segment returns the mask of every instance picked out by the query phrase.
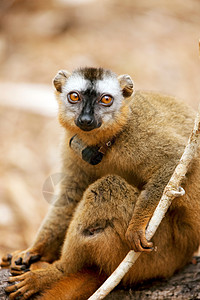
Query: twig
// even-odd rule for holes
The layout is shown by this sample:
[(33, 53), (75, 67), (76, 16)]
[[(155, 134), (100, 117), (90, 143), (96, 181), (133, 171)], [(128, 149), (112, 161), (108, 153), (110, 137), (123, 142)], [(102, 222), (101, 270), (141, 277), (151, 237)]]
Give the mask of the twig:
[[(172, 176), (164, 190), (163, 194), (155, 211), (149, 223), (148, 227), (146, 231), (146, 237), (149, 241), (153, 236), (171, 204), (172, 200), (176, 197), (183, 196), (185, 193), (184, 189), (180, 187), (180, 185), (188, 169), (189, 165), (194, 157), (197, 151), (199, 141), (198, 140), (200, 132), (200, 104), (198, 110), (195, 120), (194, 127), (189, 139), (187, 145), (181, 158)], [(124, 276), (129, 270), (133, 265), (138, 258), (142, 252), (135, 252), (131, 250), (117, 268), (111, 275), (103, 284), (88, 300), (98, 300), (102, 299), (112, 291), (119, 283)]]

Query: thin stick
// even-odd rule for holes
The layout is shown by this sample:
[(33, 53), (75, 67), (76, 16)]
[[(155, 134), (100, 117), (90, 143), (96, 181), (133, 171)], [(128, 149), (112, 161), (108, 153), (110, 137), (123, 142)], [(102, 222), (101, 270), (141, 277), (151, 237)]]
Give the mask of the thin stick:
[[(176, 197), (183, 196), (185, 193), (184, 189), (180, 187), (180, 185), (187, 171), (192, 160), (196, 154), (199, 142), (198, 138), (200, 134), (200, 104), (198, 110), (195, 120), (194, 127), (189, 139), (187, 145), (181, 158), (172, 176), (164, 190), (163, 194), (155, 211), (149, 223), (148, 227), (146, 231), (146, 237), (149, 241), (153, 236), (171, 204), (172, 200)], [(112, 291), (119, 283), (124, 276), (129, 270), (133, 265), (138, 258), (142, 252), (135, 252), (131, 250), (117, 268), (111, 275), (103, 284), (88, 300), (98, 300), (102, 299)]]

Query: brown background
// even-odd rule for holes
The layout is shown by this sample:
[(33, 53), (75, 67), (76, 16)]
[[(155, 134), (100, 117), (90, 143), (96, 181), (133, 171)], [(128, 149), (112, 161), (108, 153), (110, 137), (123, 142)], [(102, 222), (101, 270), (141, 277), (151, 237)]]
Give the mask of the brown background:
[[(143, 0), (139, 1), (129, 0), (73, 1), (67, 0), (0, 0), (0, 85), (1, 89), (0, 100), (0, 138), (1, 142), (0, 155), (0, 255), (5, 252), (25, 248), (30, 244), (45, 213), (50, 204), (44, 198), (42, 192), (44, 182), (48, 176), (59, 172), (59, 143), (61, 130), (55, 116), (44, 116), (31, 110), (31, 96), (33, 92), (38, 91), (41, 84), (50, 86), (52, 79), (58, 70), (63, 68), (70, 70), (80, 66), (102, 66), (111, 69), (117, 73), (129, 73), (134, 80), (137, 89), (155, 90), (174, 95), (196, 108), (200, 98), (200, 63), (198, 55), (198, 41), (200, 37), (200, 1), (196, 0)], [(18, 83), (23, 92), (28, 83), (34, 83), (25, 94), (27, 109), (17, 107), (21, 98), (16, 92), (14, 83)], [(8, 105), (6, 96), (9, 92), (12, 105)]]

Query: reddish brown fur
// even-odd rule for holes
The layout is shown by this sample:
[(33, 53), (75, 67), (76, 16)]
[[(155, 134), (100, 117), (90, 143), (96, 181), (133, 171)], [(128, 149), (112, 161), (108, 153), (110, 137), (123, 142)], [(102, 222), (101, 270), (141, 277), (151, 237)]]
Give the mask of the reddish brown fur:
[[(41, 254), (41, 261), (54, 262), (45, 269), (32, 270), (19, 276), (11, 278), (11, 282), (20, 281), (8, 290), (14, 300), (21, 292), (25, 300), (33, 293), (51, 288), (42, 299), (58, 299), (58, 293), (61, 300), (70, 299), (85, 299), (86, 293), (91, 294), (101, 282), (96, 272), (97, 280), (93, 278), (93, 273), (80, 273), (82, 269), (95, 266), (104, 272), (107, 276), (111, 274), (131, 248), (143, 252), (133, 267), (123, 279), (123, 285), (135, 284), (148, 279), (170, 276), (190, 260), (194, 251), (198, 249), (200, 233), (200, 160), (197, 156), (193, 161), (184, 181), (185, 196), (175, 199), (152, 240), (153, 244), (157, 247), (157, 251), (151, 251), (151, 245), (145, 238), (145, 229), (161, 196), (162, 192), (170, 177), (185, 147), (188, 138), (193, 126), (194, 112), (189, 108), (172, 97), (153, 93), (141, 92), (136, 92), (132, 100), (125, 99), (118, 114), (101, 127), (86, 133), (77, 128), (62, 107), (59, 92), (57, 96), (59, 105), (59, 119), (64, 128), (68, 129), (63, 138), (62, 155), (63, 164), (62, 172), (68, 174), (61, 185), (61, 192), (55, 206), (52, 206), (32, 246), (29, 250), (15, 256), (27, 261), (35, 254)], [(107, 153), (99, 165), (91, 166), (78, 157), (68, 146), (68, 141), (75, 132), (89, 145), (107, 141), (112, 135), (116, 135), (115, 143)], [(66, 75), (60, 79), (60, 73), (56, 80), (59, 89), (67, 79)], [(9, 261), (4, 258), (4, 265), (10, 265)], [(12, 269), (15, 264), (13, 259), (11, 263)], [(58, 260), (61, 247), (62, 251)]]
[(59, 281), (52, 285), (51, 289), (47, 290), (44, 294), (36, 298), (39, 300), (87, 300), (103, 282), (105, 280), (105, 276), (101, 275), (100, 276), (97, 272), (90, 270), (84, 270), (84, 271), (76, 273), (77, 274), (70, 274)]

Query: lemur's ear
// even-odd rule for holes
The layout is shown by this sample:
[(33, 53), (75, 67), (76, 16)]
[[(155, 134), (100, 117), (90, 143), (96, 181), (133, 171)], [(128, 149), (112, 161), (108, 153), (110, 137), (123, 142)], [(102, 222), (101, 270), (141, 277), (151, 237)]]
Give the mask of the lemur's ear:
[(118, 78), (122, 91), (123, 96), (126, 98), (126, 97), (130, 97), (134, 91), (134, 84), (130, 76), (126, 74), (118, 76)]
[(65, 70), (62, 70), (58, 71), (58, 72), (53, 80), (53, 83), (57, 91), (61, 93), (62, 91), (62, 87), (65, 83), (67, 79), (68, 79), (71, 74), (71, 73)]

